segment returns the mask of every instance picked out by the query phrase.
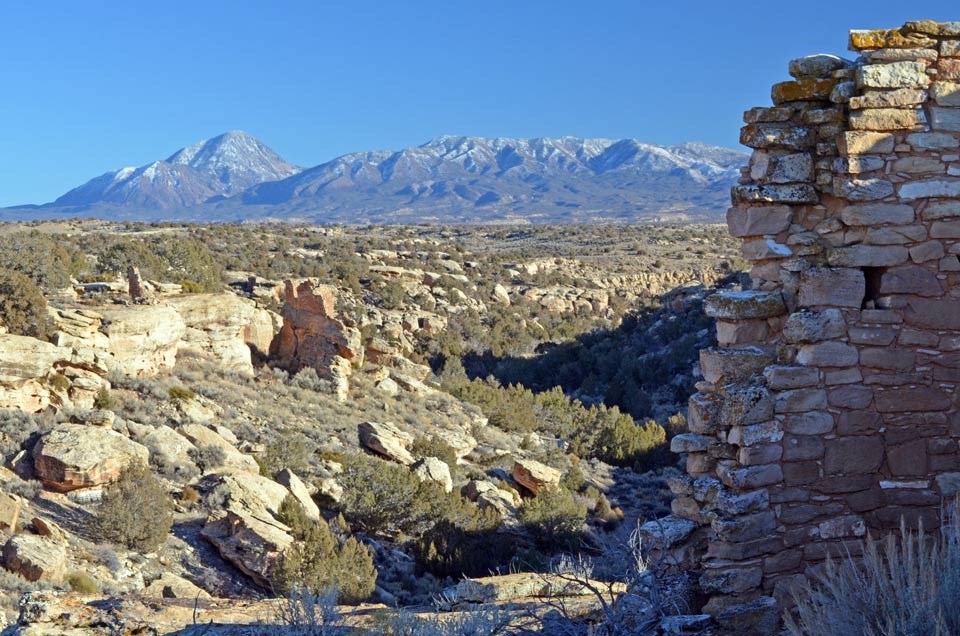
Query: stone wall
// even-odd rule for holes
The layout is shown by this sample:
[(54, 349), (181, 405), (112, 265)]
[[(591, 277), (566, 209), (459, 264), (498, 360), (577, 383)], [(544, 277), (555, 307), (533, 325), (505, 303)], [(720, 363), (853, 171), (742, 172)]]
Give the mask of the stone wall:
[(830, 556), (858, 552), (864, 535), (894, 531), (902, 518), (931, 530), (939, 525), (941, 500), (955, 495), (960, 484), (960, 395), (960, 39), (960, 23), (917, 21), (892, 30), (852, 31), (848, 42), (859, 56), (854, 62), (822, 54), (792, 61), (788, 70), (794, 79), (773, 85), (773, 106), (747, 110), (740, 141), (755, 150), (734, 193), (728, 220), (730, 233), (743, 239), (743, 253), (752, 263), (750, 290), (717, 294), (706, 302), (706, 313), (716, 318), (719, 348), (701, 352), (702, 380), (689, 404), (689, 433), (675, 437), (672, 449), (686, 455), (687, 477), (673, 481), (673, 516), (647, 527), (649, 545), (670, 551), (695, 573), (708, 600), (704, 610), (718, 617), (722, 626), (734, 633), (769, 633), (788, 598), (787, 589)]

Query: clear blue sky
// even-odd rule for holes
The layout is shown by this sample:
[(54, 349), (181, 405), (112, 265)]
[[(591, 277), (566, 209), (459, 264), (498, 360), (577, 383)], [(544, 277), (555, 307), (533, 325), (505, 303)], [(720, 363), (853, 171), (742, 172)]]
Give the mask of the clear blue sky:
[(643, 0), (624, 2), (596, 0), (370, 1), (209, 1), (33, 0), (0, 4), (0, 205), (48, 201), (97, 174), (165, 157), (183, 145), (235, 128), (253, 133), (292, 162), (309, 167), (349, 151), (403, 148), (440, 135), (633, 137), (658, 144), (697, 140), (734, 147), (744, 108), (768, 103), (770, 83), (784, 79), (789, 58), (817, 52), (845, 53), (847, 29), (898, 26), (908, 18), (960, 19), (956, 1), (936, 0), (917, 5), (901, 0), (787, 2)]

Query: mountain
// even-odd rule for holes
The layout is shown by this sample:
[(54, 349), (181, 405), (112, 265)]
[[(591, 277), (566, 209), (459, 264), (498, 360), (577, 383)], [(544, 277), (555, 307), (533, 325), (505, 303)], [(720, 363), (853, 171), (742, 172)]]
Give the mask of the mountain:
[(256, 139), (242, 132), (232, 132), (186, 147), (167, 158), (139, 168), (126, 168), (97, 177), (49, 204), (4, 210), (1, 219), (75, 216), (130, 220), (212, 221), (280, 220), (323, 223), (566, 222), (718, 221), (729, 204), (729, 188), (736, 183), (747, 157), (745, 152), (696, 143), (660, 147), (635, 140), (586, 139), (571, 137), (526, 139), (443, 136), (422, 145), (397, 151), (373, 151), (347, 154), (304, 171), (292, 165)]
[(93, 207), (104, 204), (142, 209), (147, 213), (188, 208), (221, 197), (236, 195), (259, 183), (283, 179), (299, 172), (300, 168), (289, 163), (267, 146), (249, 134), (239, 131), (230, 131), (209, 140), (204, 140), (179, 150), (165, 160), (159, 160), (138, 168), (125, 168), (102, 175), (68, 192), (52, 203), (50, 207)]
[(747, 155), (742, 152), (699, 144), (657, 146), (633, 140), (584, 139), (569, 137), (550, 139), (522, 139), (459, 137), (446, 136), (410, 149), (348, 154), (282, 180), (256, 185), (238, 198), (222, 202), (217, 213), (229, 215), (253, 209), (265, 214), (315, 221), (362, 222), (470, 221), (558, 221), (649, 220), (699, 218), (717, 218), (728, 205), (729, 187), (735, 183)]

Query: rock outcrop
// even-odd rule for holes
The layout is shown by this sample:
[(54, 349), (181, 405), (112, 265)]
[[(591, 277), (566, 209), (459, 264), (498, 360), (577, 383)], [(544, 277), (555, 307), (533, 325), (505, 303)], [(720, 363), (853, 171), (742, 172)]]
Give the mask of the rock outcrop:
[(2, 552), (4, 569), (19, 574), (28, 581), (47, 581), (53, 583), (61, 583), (64, 579), (67, 558), (66, 545), (38, 535), (20, 533), (11, 537), (4, 546)]
[(109, 351), (117, 368), (124, 374), (135, 376), (154, 375), (160, 371), (170, 369), (174, 366), (179, 345), (186, 331), (186, 323), (174, 308), (161, 305), (135, 305), (131, 306), (113, 306), (103, 309), (104, 322), (103, 331), (108, 338)]
[(514, 464), (512, 474), (514, 480), (536, 496), (543, 488), (559, 485), (561, 474), (558, 470), (537, 461), (529, 459), (517, 459)]
[(315, 369), (320, 378), (336, 381), (340, 397), (345, 397), (346, 381), (352, 365), (359, 365), (362, 361), (363, 351), (359, 330), (344, 323), (338, 316), (336, 309), (336, 288), (320, 284), (315, 278), (297, 281), (286, 280), (283, 311), (283, 324), (277, 342), (276, 351), (280, 365), (293, 371), (308, 367)]
[(49, 488), (58, 492), (67, 492), (76, 489), (106, 484), (118, 479), (123, 469), (132, 462), (141, 462), (146, 464), (149, 458), (149, 452), (147, 448), (114, 431), (97, 427), (66, 423), (59, 425), (41, 438), (33, 449), (34, 470), (38, 478)]
[(412, 464), (415, 460), (407, 448), (415, 440), (411, 434), (401, 430), (391, 423), (364, 422), (358, 425), (358, 437), (361, 445), (371, 451), (393, 461), (406, 465)]
[(251, 347), (265, 356), (269, 352), (274, 336), (274, 321), (269, 311), (258, 307), (255, 302), (230, 293), (216, 294), (194, 294), (171, 297), (165, 303), (175, 309), (184, 321), (185, 329), (178, 345), (178, 353), (189, 352), (206, 356), (214, 360), (225, 369), (249, 376), (253, 374)]

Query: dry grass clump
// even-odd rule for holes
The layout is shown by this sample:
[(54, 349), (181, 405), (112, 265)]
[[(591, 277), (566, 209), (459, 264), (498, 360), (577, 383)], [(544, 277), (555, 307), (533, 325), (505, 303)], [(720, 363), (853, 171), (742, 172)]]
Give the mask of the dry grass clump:
[[(954, 523), (945, 525), (939, 533), (925, 532), (922, 525), (917, 529), (911, 529), (902, 521), (900, 531), (881, 540), (866, 539), (862, 557), (848, 556), (837, 561), (829, 559), (814, 580), (795, 592), (796, 610), (784, 616), (787, 629), (792, 636), (810, 636), (828, 634), (835, 636), (952, 636), (960, 633), (960, 527)], [(955, 504), (950, 517), (957, 519)]]

